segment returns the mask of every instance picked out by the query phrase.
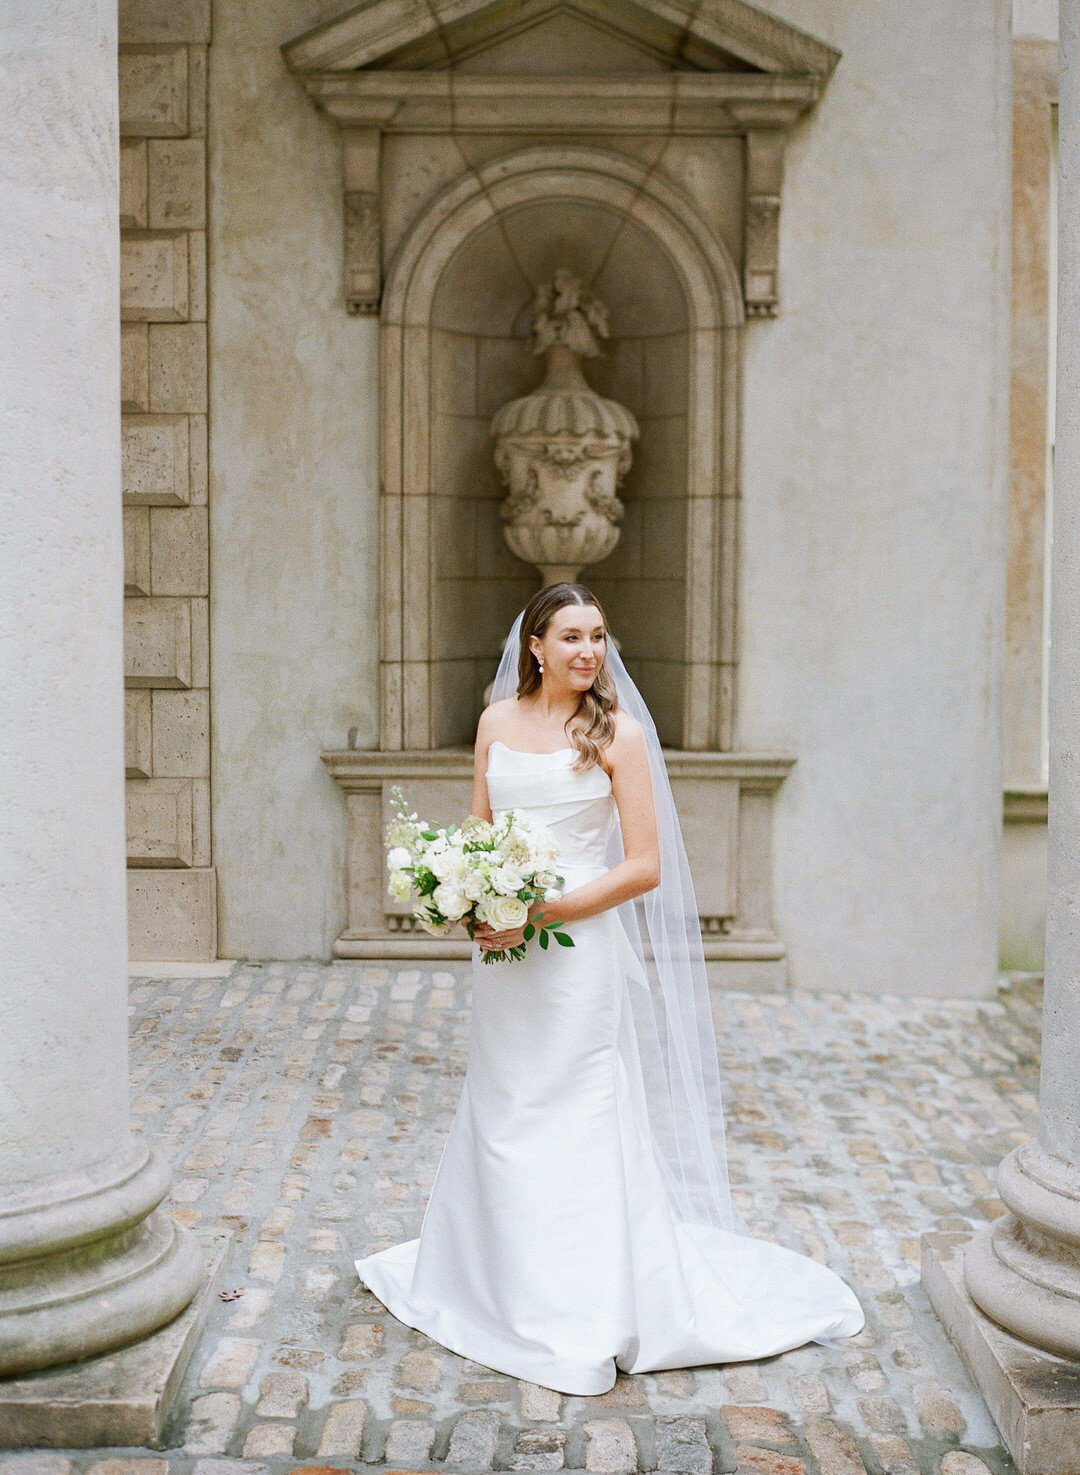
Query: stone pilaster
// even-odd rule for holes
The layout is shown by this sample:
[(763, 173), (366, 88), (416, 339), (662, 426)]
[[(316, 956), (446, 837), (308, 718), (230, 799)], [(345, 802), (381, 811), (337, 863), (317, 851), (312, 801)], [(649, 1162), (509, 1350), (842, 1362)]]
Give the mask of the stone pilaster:
[(202, 1278), (198, 1243), (159, 1208), (170, 1176), (161, 1158), (131, 1136), (128, 1113), (123, 754), (119, 261), (116, 219), (117, 157), (116, 0), (61, 0), (45, 12), (34, 0), (16, 0), (5, 9), (0, 155), (4, 161), (4, 209), (0, 225), (0, 360), (6, 368), (0, 406), (0, 516), (5, 530), (0, 550), (0, 733), (0, 931), (0, 1376), (66, 1362), (129, 1343), (172, 1319), (191, 1300)]
[(976, 1303), (1001, 1326), (1034, 1345), (1069, 1358), (1080, 1358), (1080, 1072), (1076, 1071), (1080, 1041), (1080, 735), (1080, 335), (1077, 331), (1080, 295), (1080, 0), (1061, 0), (1059, 246), (1056, 452), (1051, 597), (1048, 853), (1048, 892), (1043, 1045), (1038, 1138), (1014, 1151), (999, 1167), (998, 1190), (1011, 1212), (970, 1243), (965, 1258), (965, 1281)]
[(123, 467), (125, 537), (128, 893), (131, 954), (136, 959), (210, 960), (216, 956), (216, 896), (210, 837), (206, 214), (206, 69), (211, 17), (205, 0), (179, 0), (167, 6), (127, 0), (121, 9), (119, 62)]

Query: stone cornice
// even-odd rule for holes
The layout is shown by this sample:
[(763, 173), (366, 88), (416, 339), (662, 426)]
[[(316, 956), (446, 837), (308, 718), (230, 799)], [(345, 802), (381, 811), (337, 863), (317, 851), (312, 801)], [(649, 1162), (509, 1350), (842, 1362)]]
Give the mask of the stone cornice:
[(385, 133), (446, 131), (520, 133), (555, 130), (577, 133), (743, 133), (751, 129), (787, 129), (820, 97), (825, 80), (819, 76), (728, 72), (676, 73), (644, 77), (474, 75), (437, 71), (374, 70), (303, 73), (299, 78), (309, 95), (343, 126), (377, 129)]
[[(427, 750), (324, 750), (320, 756), (334, 780), (347, 792), (368, 792), (379, 789), (384, 782), (424, 778), (469, 779), (473, 773), (473, 748), (464, 746)], [(669, 776), (673, 779), (737, 779), (743, 787), (759, 792), (771, 792), (778, 788), (796, 762), (793, 755), (766, 751), (729, 752), (664, 749), (664, 756)]]

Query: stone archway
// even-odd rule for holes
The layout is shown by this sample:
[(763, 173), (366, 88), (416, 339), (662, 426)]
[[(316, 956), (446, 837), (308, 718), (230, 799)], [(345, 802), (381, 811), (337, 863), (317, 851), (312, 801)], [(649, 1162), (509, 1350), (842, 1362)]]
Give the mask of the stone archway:
[[(646, 166), (619, 154), (592, 148), (550, 147), (517, 151), (464, 175), (430, 205), (407, 236), (389, 273), (383, 298), (381, 348), (382, 446), (382, 749), (426, 750), (443, 745), (438, 702), (440, 652), (432, 593), (438, 589), (435, 481), (438, 475), (434, 388), (442, 375), (437, 358), (445, 350), (433, 317), (440, 286), (458, 253), (502, 215), (545, 201), (569, 211), (583, 204), (601, 207), (617, 221), (616, 232), (628, 226), (653, 244), (680, 288), (685, 312), (685, 344), (680, 368), (685, 380), (685, 437), (694, 454), (684, 456), (683, 580), (680, 620), (681, 712), (670, 728), (678, 748), (701, 751), (731, 748), (734, 703), (738, 333), (744, 317), (737, 275), (729, 255), (686, 199)], [(494, 617), (499, 636), (536, 579), (521, 565), (526, 581), (508, 588), (507, 608)]]

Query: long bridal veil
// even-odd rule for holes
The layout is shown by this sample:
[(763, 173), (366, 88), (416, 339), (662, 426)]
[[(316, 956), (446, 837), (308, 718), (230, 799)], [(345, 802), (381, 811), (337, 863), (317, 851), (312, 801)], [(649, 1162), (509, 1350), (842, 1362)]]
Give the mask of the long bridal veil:
[[(732, 1201), (728, 1178), (718, 1056), (697, 906), (680, 825), (655, 723), (612, 641), (608, 639), (606, 661), (614, 679), (620, 708), (638, 722), (645, 734), (660, 847), (661, 872), (659, 885), (642, 897), (617, 908), (637, 961), (637, 974), (648, 986), (629, 988), (652, 1137), (677, 1220), (690, 1224), (701, 1224), (744, 1235), (749, 1233)], [(507, 637), (492, 691), (492, 701), (517, 696), (521, 612)], [(612, 866), (624, 857), (619, 825), (615, 825), (606, 861)]]

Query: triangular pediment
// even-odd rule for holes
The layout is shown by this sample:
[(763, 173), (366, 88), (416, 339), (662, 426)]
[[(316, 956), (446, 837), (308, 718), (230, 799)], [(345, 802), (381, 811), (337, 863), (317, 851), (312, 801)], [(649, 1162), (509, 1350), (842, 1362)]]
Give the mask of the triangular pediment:
[(368, 0), (363, 4), (301, 36), (282, 49), (291, 69), (307, 74), (365, 69), (453, 70), (504, 75), (524, 71), (532, 75), (585, 73), (628, 75), (671, 70), (742, 72), (828, 77), (839, 58), (838, 51), (743, 0), (523, 0)]

